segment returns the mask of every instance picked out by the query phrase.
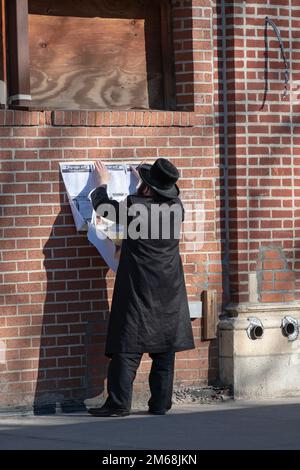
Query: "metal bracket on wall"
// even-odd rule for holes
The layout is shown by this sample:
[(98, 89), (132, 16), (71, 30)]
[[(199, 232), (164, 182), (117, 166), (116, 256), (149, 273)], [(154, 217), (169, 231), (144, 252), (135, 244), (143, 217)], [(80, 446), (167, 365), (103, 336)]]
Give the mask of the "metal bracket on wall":
[(208, 290), (202, 292), (203, 316), (203, 338), (207, 340), (216, 338), (217, 334), (218, 317), (217, 304), (217, 290)]
[(264, 332), (264, 328), (262, 322), (258, 318), (254, 317), (249, 317), (248, 320), (250, 323), (247, 329), (246, 330), (248, 337), (252, 340), (261, 339), (263, 336)]
[(202, 316), (202, 302), (200, 301), (189, 301), (188, 303), (189, 307), (190, 317), (192, 319), (201, 318)]
[(281, 326), (283, 334), (288, 338), (288, 341), (293, 341), (297, 339), (299, 334), (299, 325), (298, 320), (290, 316), (285, 316), (282, 320), (282, 324)]

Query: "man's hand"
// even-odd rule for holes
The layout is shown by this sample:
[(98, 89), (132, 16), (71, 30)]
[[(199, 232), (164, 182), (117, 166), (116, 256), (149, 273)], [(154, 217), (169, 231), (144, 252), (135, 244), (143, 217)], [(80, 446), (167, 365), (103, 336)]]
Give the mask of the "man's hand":
[(131, 165), (131, 170), (134, 175), (138, 181), (140, 180), (140, 176), (138, 171), (136, 167), (132, 166)]
[(98, 175), (99, 183), (99, 185), (107, 185), (109, 181), (111, 176), (105, 165), (100, 161), (96, 161), (95, 164), (95, 169)]
[(131, 166), (132, 173), (133, 173), (139, 182), (141, 179), (138, 169), (146, 162), (144, 161), (142, 161), (137, 167), (133, 166)]

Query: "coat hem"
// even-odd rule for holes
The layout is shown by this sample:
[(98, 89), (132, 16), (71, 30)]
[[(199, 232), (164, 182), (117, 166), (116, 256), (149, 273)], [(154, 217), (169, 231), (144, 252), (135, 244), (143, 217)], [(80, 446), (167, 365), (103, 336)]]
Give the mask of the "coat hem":
[(172, 348), (154, 348), (156, 349), (148, 348), (133, 348), (135, 349), (130, 348), (130, 350), (126, 348), (119, 348), (113, 351), (107, 351), (105, 352), (105, 356), (111, 358), (114, 353), (135, 353), (150, 354), (155, 353), (176, 352), (174, 353), (179, 352), (187, 350), (191, 350), (196, 348), (195, 345), (190, 345), (188, 346), (184, 346)]

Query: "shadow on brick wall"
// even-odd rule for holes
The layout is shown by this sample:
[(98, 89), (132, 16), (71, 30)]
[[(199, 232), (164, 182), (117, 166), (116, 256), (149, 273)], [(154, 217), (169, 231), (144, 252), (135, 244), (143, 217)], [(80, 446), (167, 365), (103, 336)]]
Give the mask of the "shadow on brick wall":
[(57, 411), (72, 411), (84, 408), (84, 399), (101, 395), (104, 389), (107, 365), (107, 361), (104, 355), (105, 338), (109, 308), (106, 277), (108, 269), (104, 264), (95, 248), (89, 244), (86, 233), (76, 231), (63, 185), (60, 180), (60, 201), (61, 209), (53, 225), (50, 235), (43, 248), (44, 260), (47, 282), (40, 342), (40, 351), (34, 405), (34, 414), (51, 414)]
[(217, 19), (218, 31), (217, 36), (218, 40), (217, 59), (218, 81), (218, 106), (216, 110), (218, 116), (219, 164), (220, 211), (219, 213), (222, 254), (222, 282), (223, 286), (222, 303), (222, 310), (230, 302), (237, 303), (248, 299), (247, 293), (240, 293), (240, 284), (242, 280), (237, 267), (241, 257), (239, 243), (240, 242), (238, 220), (239, 199), (245, 196), (244, 189), (237, 189), (237, 134), (237, 107), (236, 94), (239, 92), (236, 81), (231, 78), (235, 76), (233, 66), (234, 50), (232, 50), (234, 40), (231, 36), (233, 30), (234, 4), (226, 4), (222, 12), (222, 2), (217, 2)]

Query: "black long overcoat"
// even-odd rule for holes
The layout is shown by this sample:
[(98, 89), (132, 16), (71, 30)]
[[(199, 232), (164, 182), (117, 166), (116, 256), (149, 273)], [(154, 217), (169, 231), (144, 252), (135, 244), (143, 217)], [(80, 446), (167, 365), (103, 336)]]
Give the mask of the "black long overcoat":
[[(120, 222), (121, 210), (127, 210), (127, 221), (129, 225), (136, 218), (129, 213), (133, 205), (139, 204), (143, 205), (142, 217), (139, 213), (141, 224), (148, 217), (148, 237), (142, 236), (133, 238), (129, 232), (123, 241), (119, 265), (116, 276), (106, 342), (105, 354), (110, 358), (114, 352), (134, 352), (149, 353), (186, 350), (195, 348), (193, 337), (183, 270), (179, 249), (179, 238), (175, 234), (183, 219), (183, 207), (179, 197), (169, 201), (157, 195), (148, 197), (135, 195), (128, 196), (124, 205), (108, 198), (105, 186), (101, 186), (92, 192), (91, 197), (94, 209), (99, 211), (104, 203), (113, 206), (116, 211), (116, 221)], [(182, 208), (179, 222), (178, 215), (170, 219), (172, 227), (170, 231), (170, 238), (164, 239), (161, 235), (161, 230), (158, 236), (151, 238), (151, 224), (150, 213), (154, 205), (161, 207), (162, 202), (168, 205), (178, 204)]]

